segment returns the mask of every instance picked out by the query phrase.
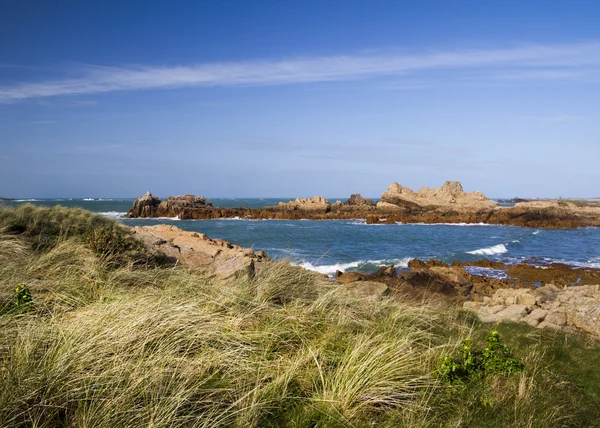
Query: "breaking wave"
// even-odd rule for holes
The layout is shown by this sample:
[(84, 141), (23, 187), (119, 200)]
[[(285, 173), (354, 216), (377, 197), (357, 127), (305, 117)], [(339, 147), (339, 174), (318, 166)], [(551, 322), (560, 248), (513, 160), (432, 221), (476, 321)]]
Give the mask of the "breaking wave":
[(413, 258), (407, 257), (408, 258), (396, 259), (370, 260), (361, 260), (345, 263), (337, 263), (329, 265), (318, 265), (305, 261), (291, 264), (299, 266), (305, 269), (329, 275), (333, 275), (337, 271), (345, 272), (351, 270), (356, 270), (364, 272), (372, 272), (383, 266), (388, 266), (393, 265), (397, 268), (408, 268), (408, 262)]
[(128, 212), (119, 212), (113, 211), (109, 211), (107, 212), (98, 212), (98, 214), (103, 216), (115, 219), (119, 219), (124, 218), (127, 213)]
[(505, 244), (499, 244), (492, 246), (479, 249), (471, 251), (467, 251), (466, 253), (476, 255), (492, 255), (503, 254), (507, 252), (508, 252), (508, 250)]

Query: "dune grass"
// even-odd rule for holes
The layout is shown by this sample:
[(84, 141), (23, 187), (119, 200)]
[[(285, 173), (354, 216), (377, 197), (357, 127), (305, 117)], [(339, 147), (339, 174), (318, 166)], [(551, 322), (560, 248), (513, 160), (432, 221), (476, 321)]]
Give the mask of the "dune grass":
[[(8, 309), (0, 311), (0, 425), (48, 427), (176, 426), (223, 427), (450, 426), (593, 426), (600, 419), (598, 345), (577, 337), (507, 324), (498, 327), (507, 343), (526, 368), (514, 376), (488, 376), (458, 388), (448, 385), (437, 374), (440, 357), (452, 354), (467, 336), (479, 342), (490, 329), (468, 315), (440, 303), (409, 301), (398, 295), (366, 300), (339, 291), (311, 273), (282, 262), (272, 263), (257, 272), (256, 277), (217, 281), (177, 266), (162, 265), (159, 258), (145, 252), (125, 229), (114, 222), (80, 210), (24, 207), (16, 209), (0, 208), (0, 306)], [(14, 292), (20, 283), (31, 293), (32, 303), (15, 311)]]

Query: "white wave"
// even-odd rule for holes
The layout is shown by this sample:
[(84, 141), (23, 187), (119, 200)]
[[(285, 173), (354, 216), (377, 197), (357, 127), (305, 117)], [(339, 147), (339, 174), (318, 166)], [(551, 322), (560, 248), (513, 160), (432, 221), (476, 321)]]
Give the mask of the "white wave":
[(600, 257), (596, 257), (591, 259), (587, 262), (590, 267), (596, 268), (600, 268)]
[(537, 231), (532, 232), (532, 235), (538, 235), (540, 232), (540, 230), (535, 230)]
[(337, 271), (345, 272), (351, 269), (357, 270), (361, 270), (361, 267), (366, 265), (385, 266), (393, 265), (397, 268), (408, 268), (408, 262), (413, 259), (409, 257), (408, 258), (398, 259), (370, 260), (362, 260), (345, 263), (337, 263), (329, 265), (315, 265), (309, 262), (292, 263), (293, 265), (301, 267), (305, 269), (329, 275), (333, 275)]
[(125, 218), (127, 212), (119, 212), (113, 211), (109, 211), (107, 212), (98, 212), (97, 214), (111, 218), (118, 219)]
[(18, 199), (13, 202), (31, 202), (40, 201), (37, 199)]
[(468, 254), (479, 255), (491, 255), (502, 254), (508, 252), (508, 250), (504, 244), (498, 244), (493, 246), (479, 249), (471, 251), (467, 251)]

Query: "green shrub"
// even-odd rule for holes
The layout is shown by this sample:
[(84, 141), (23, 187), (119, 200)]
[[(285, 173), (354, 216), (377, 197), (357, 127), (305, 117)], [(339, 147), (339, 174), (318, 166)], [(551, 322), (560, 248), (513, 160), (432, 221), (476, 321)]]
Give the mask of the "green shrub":
[(469, 337), (464, 340), (458, 350), (458, 355), (442, 357), (438, 371), (441, 378), (453, 385), (466, 383), (469, 380), (480, 379), (489, 374), (495, 374), (507, 376), (524, 369), (524, 366), (518, 358), (514, 357), (509, 349), (502, 341), (500, 334), (497, 331), (493, 330), (486, 335), (485, 340), (486, 346), (482, 349), (478, 348)]

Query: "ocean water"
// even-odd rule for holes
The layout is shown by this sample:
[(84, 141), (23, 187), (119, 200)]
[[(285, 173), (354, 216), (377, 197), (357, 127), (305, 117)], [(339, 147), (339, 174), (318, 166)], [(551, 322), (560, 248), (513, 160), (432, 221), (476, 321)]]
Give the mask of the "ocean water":
[[(323, 273), (332, 274), (337, 270), (347, 271), (351, 270), (372, 271), (383, 265), (394, 264), (398, 268), (406, 267), (409, 260), (415, 258), (426, 260), (434, 258), (447, 262), (456, 261), (472, 261), (484, 258), (511, 263), (517, 263), (524, 260), (542, 267), (552, 262), (559, 262), (581, 267), (600, 267), (600, 228), (588, 228), (564, 230), (533, 229), (508, 226), (486, 225), (434, 225), (412, 224), (368, 225), (362, 220), (298, 220), (247, 220), (235, 219), (203, 220), (151, 219), (126, 219), (122, 217), (133, 204), (133, 199), (120, 199), (116, 198), (91, 201), (77, 200), (43, 200), (30, 202), (39, 205), (60, 205), (81, 207), (115, 218), (130, 226), (165, 223), (175, 225), (181, 229), (203, 233), (211, 237), (224, 239), (238, 245), (264, 251), (271, 257), (277, 259), (288, 259), (293, 263)], [(277, 204), (280, 200), (286, 201), (292, 198), (250, 199), (213, 199), (215, 206), (243, 206), (258, 207)], [(13, 206), (25, 203), (17, 201), (8, 201), (1, 204)], [(494, 274), (493, 270), (487, 270), (486, 275)]]

